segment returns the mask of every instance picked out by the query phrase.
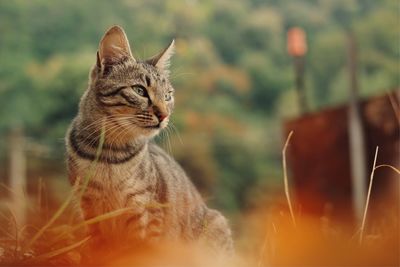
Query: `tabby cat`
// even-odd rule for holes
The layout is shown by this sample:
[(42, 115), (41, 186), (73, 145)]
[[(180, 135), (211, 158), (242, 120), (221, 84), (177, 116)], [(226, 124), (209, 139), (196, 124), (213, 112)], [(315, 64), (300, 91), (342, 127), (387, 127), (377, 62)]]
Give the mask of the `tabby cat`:
[(89, 231), (93, 237), (103, 243), (109, 244), (150, 242), (166, 240), (170, 241), (201, 242), (216, 250), (231, 252), (233, 245), (230, 229), (225, 218), (217, 211), (207, 207), (196, 189), (180, 166), (165, 152), (152, 142), (152, 138), (167, 126), (174, 104), (174, 90), (168, 78), (168, 70), (169, 60), (174, 50), (174, 41), (160, 53), (145, 61), (133, 58), (125, 32), (120, 26), (114, 26), (107, 31), (100, 42), (97, 54), (97, 61), (90, 73), (88, 87), (81, 99), (78, 113), (72, 122), (66, 136), (66, 144), (68, 159), (69, 180), (73, 184), (81, 184), (96, 158), (96, 153), (103, 133), (104, 142), (94, 171), (86, 189), (80, 199), (80, 204), (84, 220), (115, 210), (128, 207), (131, 211), (126, 214), (91, 225)]

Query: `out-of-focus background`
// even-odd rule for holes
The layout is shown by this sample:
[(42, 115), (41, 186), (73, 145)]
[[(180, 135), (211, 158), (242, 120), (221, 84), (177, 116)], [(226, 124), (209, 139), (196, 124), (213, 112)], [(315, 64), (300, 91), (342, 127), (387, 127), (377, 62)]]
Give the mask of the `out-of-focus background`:
[[(0, 183), (5, 185), (0, 190), (0, 203), (5, 207), (14, 194), (8, 189), (24, 187), (25, 195), (35, 197), (45, 184), (48, 204), (61, 202), (70, 190), (66, 174), (63, 138), (68, 125), (76, 113), (79, 99), (86, 87), (89, 69), (94, 64), (98, 43), (107, 28), (117, 23), (126, 30), (135, 57), (143, 59), (153, 55), (175, 38), (177, 51), (172, 59), (171, 79), (176, 91), (176, 107), (172, 119), (174, 126), (166, 136), (155, 139), (183, 166), (210, 205), (223, 211), (229, 217), (238, 237), (243, 232), (239, 218), (257, 208), (280, 205), (286, 209), (283, 189), (282, 150), (289, 131), (294, 131), (288, 150), (288, 173), (296, 215), (308, 212), (319, 215), (331, 213), (360, 219), (376, 145), (381, 148), (377, 164), (389, 164), (398, 168), (399, 126), (398, 122), (399, 55), (399, 2), (394, 0), (339, 0), (299, 1), (259, 0), (239, 1), (229, 0), (207, 1), (188, 0), (154, 1), (0, 1)], [(375, 192), (389, 197), (382, 202), (385, 208), (395, 204), (398, 196), (395, 171), (382, 170)]]

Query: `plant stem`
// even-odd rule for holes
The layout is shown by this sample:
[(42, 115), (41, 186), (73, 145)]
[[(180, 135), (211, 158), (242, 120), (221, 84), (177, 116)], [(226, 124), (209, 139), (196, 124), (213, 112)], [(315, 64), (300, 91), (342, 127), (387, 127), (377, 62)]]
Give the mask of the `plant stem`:
[(379, 147), (377, 146), (376, 148), (373, 166), (370, 177), (370, 181), (368, 190), (366, 202), (364, 211), (362, 223), (360, 232), (359, 243), (361, 244), (363, 240), (363, 236), (365, 227), (365, 225), (369, 203), (372, 187), (375, 169), (376, 169), (376, 163), (378, 152)]
[(291, 216), (292, 221), (294, 226), (296, 227), (296, 223), (292, 207), (291, 199), (290, 198), (288, 180), (287, 173), (286, 154), (286, 150), (290, 140), (293, 133), (293, 131), (291, 131), (288, 136), (286, 141), (282, 152), (283, 156), (282, 160), (283, 162), (284, 187), (285, 193), (289, 208)]

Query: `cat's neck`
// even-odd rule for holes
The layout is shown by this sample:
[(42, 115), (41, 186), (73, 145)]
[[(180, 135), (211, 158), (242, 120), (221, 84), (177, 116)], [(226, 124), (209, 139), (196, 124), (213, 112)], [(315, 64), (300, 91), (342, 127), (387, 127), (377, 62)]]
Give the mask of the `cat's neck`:
[(102, 148), (105, 152), (109, 150), (114, 151), (123, 151), (129, 149), (140, 149), (148, 143), (149, 139), (142, 136), (136, 136), (133, 134), (128, 132), (128, 129), (124, 129), (113, 124), (108, 122), (104, 123), (100, 120), (86, 119), (81, 117), (77, 117), (74, 121), (72, 125), (72, 131), (76, 138), (84, 145), (93, 149), (99, 147), (101, 142), (102, 137), (104, 137), (103, 142)]

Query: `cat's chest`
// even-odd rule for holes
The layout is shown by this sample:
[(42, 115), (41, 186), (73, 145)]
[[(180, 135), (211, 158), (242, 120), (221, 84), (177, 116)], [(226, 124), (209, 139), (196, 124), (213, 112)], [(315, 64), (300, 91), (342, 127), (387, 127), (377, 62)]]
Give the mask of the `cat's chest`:
[[(98, 165), (95, 172), (91, 174), (87, 189), (82, 199), (89, 199), (88, 203), (82, 202), (82, 206), (85, 217), (89, 218), (116, 211), (117, 210), (129, 208), (126, 213), (110, 220), (105, 221), (98, 224), (98, 230), (104, 235), (114, 237), (122, 237), (128, 234), (134, 236), (144, 237), (145, 233), (145, 226), (154, 216), (156, 196), (154, 180), (149, 176), (142, 176), (143, 172), (141, 165), (133, 166), (116, 167)], [(139, 232), (126, 233), (127, 230), (121, 231), (121, 229), (131, 229), (140, 229)], [(81, 171), (86, 170), (83, 165)], [(147, 211), (151, 208), (153, 213)]]
[(82, 177), (80, 182), (84, 182), (85, 178), (89, 180), (86, 191), (86, 195), (91, 196), (96, 199), (97, 206), (103, 206), (99, 208), (104, 211), (131, 206), (137, 206), (144, 205), (151, 200), (152, 193), (154, 188), (154, 178), (151, 174), (151, 172), (146, 173), (141, 164), (108, 165), (99, 163), (94, 168), (92, 165), (82, 164), (77, 167), (77, 176)]
[(133, 182), (140, 172), (141, 172), (139, 164), (131, 164), (127, 163), (118, 165), (101, 163), (95, 163), (87, 161), (81, 161), (77, 164), (75, 164), (74, 169), (75, 176), (79, 177), (81, 181), (82, 180), (88, 179), (93, 182), (93, 181), (101, 183), (105, 186), (109, 188), (117, 188), (121, 186), (125, 182)]

